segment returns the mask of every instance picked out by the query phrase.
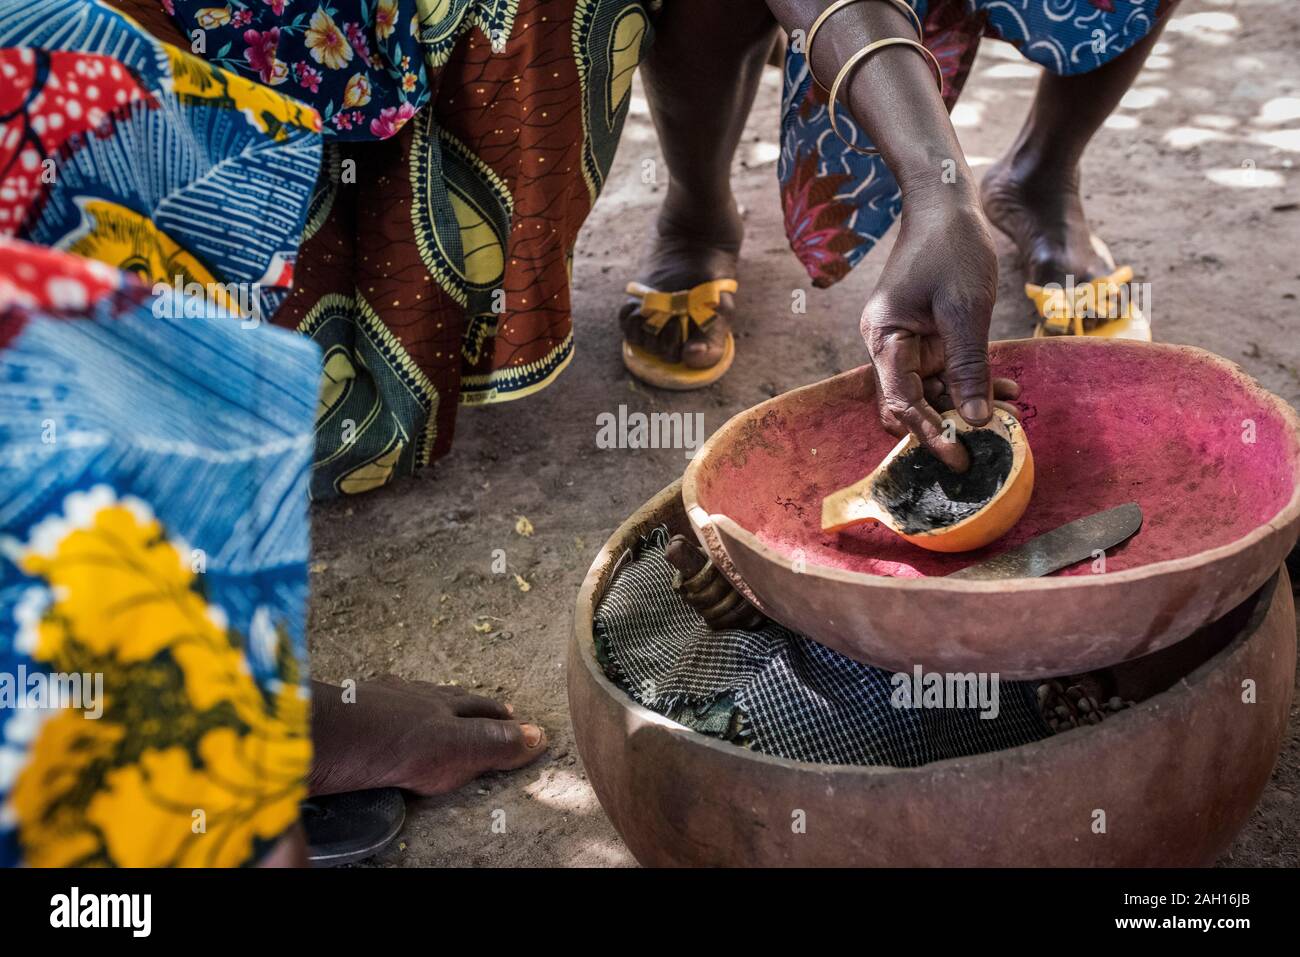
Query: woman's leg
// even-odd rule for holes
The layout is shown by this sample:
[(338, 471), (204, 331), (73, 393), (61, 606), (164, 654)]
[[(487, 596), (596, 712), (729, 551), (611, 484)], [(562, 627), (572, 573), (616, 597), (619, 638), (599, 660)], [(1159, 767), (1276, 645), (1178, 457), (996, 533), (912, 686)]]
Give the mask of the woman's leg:
[[(683, 290), (712, 279), (735, 278), (743, 228), (730, 183), (731, 163), (776, 34), (776, 24), (764, 4), (746, 0), (669, 0), (656, 25), (656, 39), (640, 69), (669, 173), (668, 190), (638, 280), (661, 291)], [(670, 360), (696, 368), (712, 367), (720, 358), (734, 308), (733, 295), (724, 292), (718, 318), (706, 335), (690, 341), (681, 352), (673, 332), (658, 338), (642, 332), (637, 303), (628, 302), (619, 313), (626, 339)]]
[(1043, 74), (1028, 118), (1009, 152), (987, 173), (982, 186), (983, 205), (991, 221), (1014, 240), (1023, 257), (1028, 281), (1038, 284), (1061, 283), (1070, 274), (1079, 282), (1108, 273), (1110, 268), (1093, 246), (1080, 194), (1079, 163), (1090, 140), (1132, 85), (1163, 29), (1167, 17), (1158, 22), (1143, 40), (1099, 69), (1073, 76)]

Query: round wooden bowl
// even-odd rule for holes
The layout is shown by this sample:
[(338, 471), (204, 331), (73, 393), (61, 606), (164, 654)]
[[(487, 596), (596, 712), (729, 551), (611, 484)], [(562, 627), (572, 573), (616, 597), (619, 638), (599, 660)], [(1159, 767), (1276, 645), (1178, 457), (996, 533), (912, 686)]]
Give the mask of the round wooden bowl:
[[(985, 428), (1003, 437), (1012, 449), (1011, 465), (1001, 487), (978, 511), (952, 524), (909, 533), (888, 510), (878, 502), (874, 494), (876, 484), (899, 457), (917, 448), (920, 442), (911, 434), (898, 443), (872, 473), (862, 480), (832, 494), (822, 501), (821, 530), (838, 533), (871, 522), (883, 525), (913, 545), (933, 551), (948, 552), (966, 552), (989, 545), (1008, 532), (1019, 520), (1028, 506), (1034, 485), (1034, 473), (1032, 452), (1017, 419), (1003, 409), (995, 409), (994, 416)], [(975, 431), (955, 411), (943, 415), (959, 433)]]
[[(906, 769), (819, 765), (770, 757), (696, 733), (642, 707), (606, 678), (593, 655), (594, 609), (620, 557), (647, 530), (665, 523), (674, 533), (688, 528), (676, 483), (658, 494), (617, 530), (598, 555), (579, 594), (568, 668), (569, 702), (577, 744), (599, 802), (637, 860), (647, 866), (1182, 866), (1210, 864), (1223, 853), (1247, 819), (1268, 780), (1286, 732), (1296, 659), (1294, 606), (1285, 570), (1239, 607), (1178, 646), (1126, 666), (1152, 696), (1096, 725), (1079, 728), (1030, 745)], [(1254, 682), (1255, 704), (1242, 702), (1243, 681)]]
[[(1005, 679), (1056, 676), (1107, 666), (1167, 647), (1239, 604), (1273, 573), (1295, 542), (1300, 521), (1300, 420), (1288, 404), (1260, 387), (1231, 363), (1197, 348), (1073, 337), (995, 342), (990, 349), (994, 373), (1021, 383), (1022, 424), (1034, 457), (1035, 489), (1024, 515), (1011, 531), (986, 548), (954, 555), (922, 550), (877, 525), (824, 534), (820, 523), (822, 499), (868, 474), (897, 441), (878, 424), (871, 371), (864, 367), (779, 396), (735, 416), (707, 441), (686, 470), (682, 493), (689, 520), (717, 566), (756, 607), (787, 626), (864, 663), (900, 671), (997, 672)], [(1085, 562), (1046, 578), (991, 581), (950, 580), (943, 577), (1068, 522), (1133, 500), (1142, 507), (1142, 530), (1099, 562)]]

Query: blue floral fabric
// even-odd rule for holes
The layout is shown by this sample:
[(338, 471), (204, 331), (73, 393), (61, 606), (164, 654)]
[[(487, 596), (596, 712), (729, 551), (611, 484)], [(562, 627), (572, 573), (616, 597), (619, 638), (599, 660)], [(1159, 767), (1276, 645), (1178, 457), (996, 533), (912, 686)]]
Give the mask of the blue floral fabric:
[[(476, 20), (461, 15), (435, 22), (431, 11), (428, 31), (422, 24), (416, 0), (233, 0), (221, 5), (209, 0), (163, 0), (187, 36), (201, 40), (200, 54), (215, 66), (258, 81), (316, 107), (323, 120), (325, 136), (340, 140), (386, 139), (394, 135), (429, 100), (431, 92), (425, 57), (430, 56), (436, 66), (440, 50), (449, 54), (451, 43)], [(453, 11), (468, 5), (463, 1), (431, 5)], [(425, 36), (435, 29), (439, 36)]]
[(305, 626), (308, 546), (307, 506), (320, 350), (304, 337), (227, 314), (195, 319), (183, 294), (150, 295), (147, 287), (96, 262), (0, 238), (0, 866), (242, 866), (262, 857), (296, 822), (310, 764)]

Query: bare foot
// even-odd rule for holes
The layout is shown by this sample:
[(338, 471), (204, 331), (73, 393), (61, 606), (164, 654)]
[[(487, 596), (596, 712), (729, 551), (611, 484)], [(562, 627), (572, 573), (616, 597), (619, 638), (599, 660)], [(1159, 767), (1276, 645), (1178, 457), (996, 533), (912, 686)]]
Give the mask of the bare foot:
[[(667, 292), (687, 290), (701, 283), (716, 279), (735, 278), (743, 231), (742, 221), (733, 199), (723, 208), (715, 204), (706, 211), (701, 206), (684, 212), (671, 209), (667, 200), (660, 212), (655, 232), (638, 278), (640, 282), (657, 290)], [(722, 358), (734, 315), (734, 295), (725, 291), (721, 296), (716, 319), (703, 331), (692, 325), (689, 338), (683, 347), (679, 325), (670, 322), (658, 335), (645, 331), (639, 311), (641, 301), (631, 297), (619, 310), (619, 322), (626, 340), (669, 362), (681, 362), (690, 368), (709, 368)]]
[(1028, 281), (1039, 285), (1064, 284), (1067, 276), (1072, 276), (1078, 284), (1108, 274), (1112, 267), (1094, 246), (1079, 191), (1078, 170), (1059, 171), (1036, 168), (1011, 158), (1005, 158), (990, 169), (981, 183), (981, 200), (986, 215), (992, 224), (1008, 235), (1018, 247)]
[(510, 706), (469, 693), (460, 688), (388, 676), (357, 684), (354, 702), (346, 701), (343, 688), (313, 681), (312, 735), (315, 754), (309, 782), (310, 794), (321, 795), (381, 787), (399, 787), (426, 796), (452, 791), (488, 771), (517, 769), (533, 761), (546, 750), (546, 735), (540, 727), (515, 721)]

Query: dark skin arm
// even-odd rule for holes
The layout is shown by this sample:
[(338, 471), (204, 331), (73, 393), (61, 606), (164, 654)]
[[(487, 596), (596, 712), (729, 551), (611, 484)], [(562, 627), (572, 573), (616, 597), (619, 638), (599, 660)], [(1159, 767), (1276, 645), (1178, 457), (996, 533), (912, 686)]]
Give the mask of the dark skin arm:
[[(988, 423), (995, 399), (1014, 399), (1018, 388), (1008, 380), (991, 381), (987, 349), (989, 323), (997, 287), (997, 261), (991, 233), (980, 204), (977, 183), (967, 164), (943, 103), (931, 65), (918, 50), (901, 45), (884, 48), (859, 64), (841, 89), (839, 99), (881, 152), (901, 188), (903, 202), (899, 236), (861, 317), (861, 330), (876, 374), (881, 421), (893, 435), (912, 433), (948, 466), (963, 472), (970, 464), (963, 444), (944, 438), (940, 412), (955, 407), (972, 426)], [(911, 22), (890, 3), (865, 0), (836, 12), (818, 31), (811, 65), (816, 77), (829, 86), (846, 60), (873, 40), (893, 36), (915, 38)], [(767, 0), (768, 6), (786, 31), (805, 31), (828, 4), (825, 0)]]

